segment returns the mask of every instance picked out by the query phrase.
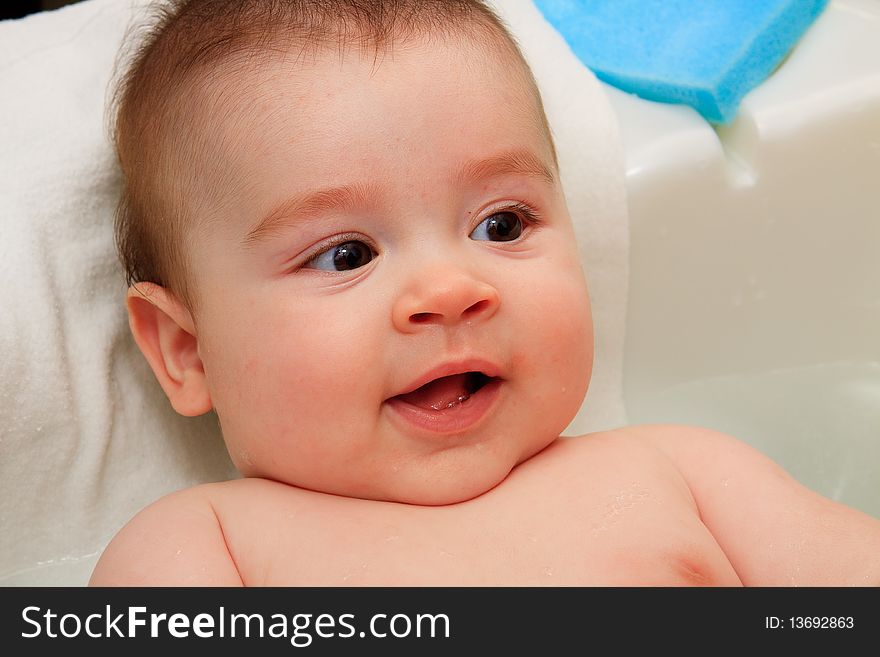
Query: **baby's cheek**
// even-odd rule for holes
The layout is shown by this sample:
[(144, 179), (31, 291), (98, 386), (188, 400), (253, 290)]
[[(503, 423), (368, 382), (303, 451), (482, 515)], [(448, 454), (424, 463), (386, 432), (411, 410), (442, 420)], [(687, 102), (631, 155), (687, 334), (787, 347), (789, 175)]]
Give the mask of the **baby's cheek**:
[(552, 278), (534, 301), (539, 310), (534, 314), (532, 348), (537, 352), (541, 370), (541, 379), (545, 382), (547, 396), (558, 400), (567, 413), (570, 407), (576, 412), (586, 391), (592, 369), (593, 341), (592, 323), (586, 286), (582, 276), (563, 272)]
[(299, 433), (327, 432), (329, 427), (345, 426), (351, 421), (348, 416), (361, 409), (360, 399), (369, 391), (375, 392), (379, 383), (375, 379), (383, 370), (376, 365), (380, 347), (375, 338), (371, 318), (365, 314), (352, 316), (351, 308), (347, 306), (345, 315), (339, 317), (330, 311), (309, 317), (299, 317), (283, 322), (275, 328), (276, 335), (264, 335), (264, 342), (269, 346), (262, 349), (262, 366), (265, 380), (274, 382), (270, 397), (278, 407), (273, 409), (277, 415), (296, 416), (294, 421)]

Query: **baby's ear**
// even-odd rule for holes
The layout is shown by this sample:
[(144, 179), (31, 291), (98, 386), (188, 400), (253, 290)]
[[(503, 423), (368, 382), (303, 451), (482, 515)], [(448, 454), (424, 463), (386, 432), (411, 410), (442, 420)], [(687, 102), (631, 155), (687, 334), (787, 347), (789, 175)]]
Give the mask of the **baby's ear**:
[(199, 354), (194, 322), (189, 311), (171, 292), (156, 284), (143, 282), (129, 288), (126, 302), (131, 330), (137, 344), (147, 360), (160, 384), (175, 410), (183, 416), (196, 416), (208, 412), (212, 407), (203, 365)]

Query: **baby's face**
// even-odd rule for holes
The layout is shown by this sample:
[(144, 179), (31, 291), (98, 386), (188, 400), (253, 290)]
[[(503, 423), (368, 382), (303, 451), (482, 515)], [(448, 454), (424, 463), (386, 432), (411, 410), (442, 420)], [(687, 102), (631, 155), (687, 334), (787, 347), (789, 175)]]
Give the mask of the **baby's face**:
[(335, 51), (305, 63), (279, 58), (251, 76), (215, 126), (224, 197), (197, 199), (208, 210), (208, 228), (197, 235), (191, 256), (200, 304), (194, 319), (207, 387), (233, 461), (241, 472), (333, 494), (423, 504), (453, 503), (479, 495), (500, 482), (512, 468), (552, 442), (574, 417), (586, 392), (592, 361), (592, 334), (587, 291), (557, 171), (530, 92), (506, 64), (465, 43), (436, 43), (398, 49), (377, 61), (350, 50), (342, 60)]

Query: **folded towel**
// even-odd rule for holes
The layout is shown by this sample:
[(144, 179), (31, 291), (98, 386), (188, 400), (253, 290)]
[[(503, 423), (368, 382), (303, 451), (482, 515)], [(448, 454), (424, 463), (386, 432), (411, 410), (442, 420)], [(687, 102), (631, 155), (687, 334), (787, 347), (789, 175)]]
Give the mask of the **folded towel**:
[(189, 484), (230, 477), (234, 472), (221, 442), (215, 421), (210, 415), (193, 421), (175, 415), (130, 337), (124, 310), (124, 278), (114, 252), (112, 224), (120, 180), (104, 124), (105, 95), (116, 53), (133, 7), (118, 0), (92, 0), (57, 11), (0, 23), (0, 190), (0, 284), (4, 291), (0, 321), (0, 511), (0, 584), (84, 584), (101, 549), (128, 518), (158, 496)]

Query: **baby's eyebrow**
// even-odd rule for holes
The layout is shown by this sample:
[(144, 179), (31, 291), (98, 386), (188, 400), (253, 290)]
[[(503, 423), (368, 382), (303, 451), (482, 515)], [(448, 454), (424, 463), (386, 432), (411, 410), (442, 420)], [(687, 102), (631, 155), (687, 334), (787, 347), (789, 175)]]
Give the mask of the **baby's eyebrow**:
[(511, 150), (483, 159), (470, 161), (463, 165), (456, 178), (457, 184), (464, 184), (471, 181), (508, 175), (520, 175), (540, 178), (552, 186), (555, 182), (555, 177), (552, 169), (540, 158), (528, 150)]
[(348, 184), (305, 193), (288, 199), (267, 215), (252, 229), (248, 233), (242, 241), (244, 246), (251, 246), (270, 237), (275, 233), (296, 223), (332, 210), (347, 209), (363, 207), (376, 197), (378, 190), (372, 185)]
[[(347, 184), (304, 193), (287, 200), (263, 218), (242, 240), (244, 246), (249, 247), (267, 239), (276, 233), (297, 223), (333, 210), (342, 210), (364, 207), (377, 198), (379, 193), (377, 186), (365, 184)], [(485, 158), (468, 161), (459, 169), (454, 178), (455, 184), (460, 186), (489, 178), (516, 175), (538, 178), (551, 185), (555, 182), (553, 170), (529, 150), (511, 150)]]

